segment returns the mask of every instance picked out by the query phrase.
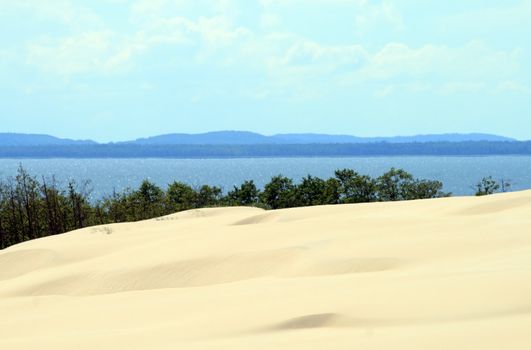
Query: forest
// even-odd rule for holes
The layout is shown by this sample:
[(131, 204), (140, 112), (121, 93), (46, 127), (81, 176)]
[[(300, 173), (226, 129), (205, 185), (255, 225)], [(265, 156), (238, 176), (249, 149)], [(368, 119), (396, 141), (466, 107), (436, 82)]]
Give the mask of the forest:
[[(181, 211), (199, 208), (227, 206), (252, 206), (268, 209), (279, 209), (306, 206), (410, 200), (446, 197), (452, 195), (443, 191), (443, 183), (433, 180), (417, 179), (411, 174), (403, 170), (393, 168), (376, 178), (361, 174), (351, 169), (337, 170), (332, 178), (323, 179), (309, 175), (297, 183), (292, 179), (281, 175), (275, 176), (260, 190), (251, 179), (225, 193), (220, 187), (206, 185), (195, 188), (181, 182), (173, 182), (164, 189), (145, 179), (137, 189), (129, 189), (119, 193), (115, 192), (97, 201), (91, 201), (88, 182), (78, 183), (71, 181), (65, 184), (58, 184), (54, 178), (37, 178), (28, 173), (23, 167), (19, 167), (17, 176), (0, 181), (0, 249), (25, 241), (63, 233), (87, 227), (115, 223), (137, 221), (159, 217)], [(502, 187), (492, 178), (485, 178), (477, 186), (477, 195), (485, 195), (509, 188), (505, 182)]]
[(147, 158), (151, 157), (160, 158), (235, 158), (258, 157), (338, 157), (361, 156), (473, 156), (500, 155), (531, 155), (531, 141), (524, 142), (510, 141), (469, 141), (463, 142), (388, 143), (384, 142), (371, 143), (309, 144), (263, 144), (241, 145), (153, 145), (119, 144), (56, 145), (38, 146), (0, 146), (0, 158), (51, 158), (55, 157), (66, 158)]

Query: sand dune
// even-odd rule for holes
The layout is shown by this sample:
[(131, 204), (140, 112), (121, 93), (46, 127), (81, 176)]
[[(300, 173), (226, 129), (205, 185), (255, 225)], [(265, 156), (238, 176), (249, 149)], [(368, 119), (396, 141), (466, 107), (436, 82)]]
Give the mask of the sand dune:
[(303, 208), (267, 212), (251, 208), (229, 208), (196, 210), (138, 223), (111, 225), (86, 229), (17, 245), (0, 252), (0, 349), (375, 349), (531, 349), (531, 191), (478, 198), (452, 198), (437, 200)]

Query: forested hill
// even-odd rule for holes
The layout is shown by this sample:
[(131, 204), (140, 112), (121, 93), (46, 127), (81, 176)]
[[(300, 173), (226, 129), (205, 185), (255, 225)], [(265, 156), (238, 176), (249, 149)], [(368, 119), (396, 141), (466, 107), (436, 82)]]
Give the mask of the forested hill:
[(248, 145), (275, 144), (326, 144), (349, 143), (376, 143), (380, 142), (397, 143), (422, 142), (455, 142), (478, 141), (516, 141), (513, 139), (496, 135), (475, 133), (471, 134), (439, 134), (408, 136), (384, 137), (360, 137), (348, 135), (338, 135), (307, 133), (289, 134), (280, 134), (269, 136), (251, 132), (241, 131), (220, 131), (200, 134), (169, 134), (139, 139), (132, 141), (122, 142), (129, 144), (152, 145)]
[(0, 133), (0, 146), (38, 146), (61, 145), (79, 145), (96, 144), (96, 142), (89, 140), (75, 140), (55, 137), (53, 136), (41, 134), (32, 134), (10, 133)]
[(531, 141), (523, 142), (497, 142), (481, 141), (469, 142), (389, 143), (385, 142), (377, 143), (345, 144), (269, 144), (247, 145), (152, 145), (120, 144), (24, 146), (0, 146), (0, 158), (149, 158), (234, 158), (257, 157), (338, 157), (361, 156), (466, 156), (511, 155), (531, 155)]

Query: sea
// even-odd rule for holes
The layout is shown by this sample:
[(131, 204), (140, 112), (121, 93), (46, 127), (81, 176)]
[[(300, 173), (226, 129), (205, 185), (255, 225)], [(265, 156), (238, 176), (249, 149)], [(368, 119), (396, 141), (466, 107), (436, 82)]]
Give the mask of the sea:
[(114, 192), (137, 187), (146, 178), (163, 188), (176, 180), (197, 187), (205, 184), (219, 186), (226, 192), (246, 180), (254, 180), (258, 187), (263, 187), (273, 176), (281, 174), (299, 181), (305, 176), (310, 175), (325, 178), (333, 176), (335, 170), (348, 168), (375, 177), (379, 176), (393, 167), (403, 169), (411, 173), (417, 178), (443, 181), (444, 190), (458, 196), (474, 194), (474, 187), (484, 177), (491, 176), (495, 179), (509, 182), (513, 191), (531, 189), (531, 156), (448, 157), (435, 156), (408, 156), (404, 157), (359, 157), (337, 158), (254, 158), (220, 159), (65, 159), (0, 159), (0, 179), (4, 181), (16, 175), (19, 166), (23, 167), (31, 174), (40, 179), (54, 177), (62, 187), (70, 180), (75, 180), (78, 184), (89, 183), (86, 188), (92, 200), (97, 200)]

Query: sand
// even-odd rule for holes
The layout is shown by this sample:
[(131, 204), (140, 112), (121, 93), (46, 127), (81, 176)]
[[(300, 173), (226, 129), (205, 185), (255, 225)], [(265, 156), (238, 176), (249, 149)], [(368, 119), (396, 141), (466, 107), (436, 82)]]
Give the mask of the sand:
[(478, 198), (453, 198), (422, 201), (302, 208), (267, 212), (252, 208), (228, 208), (196, 210), (138, 223), (111, 225), (86, 229), (17, 245), (0, 252), (0, 349), (236, 349), (391, 349), (395, 350), (430, 349), (531, 349), (531, 191)]

